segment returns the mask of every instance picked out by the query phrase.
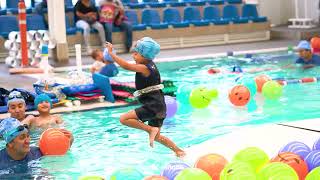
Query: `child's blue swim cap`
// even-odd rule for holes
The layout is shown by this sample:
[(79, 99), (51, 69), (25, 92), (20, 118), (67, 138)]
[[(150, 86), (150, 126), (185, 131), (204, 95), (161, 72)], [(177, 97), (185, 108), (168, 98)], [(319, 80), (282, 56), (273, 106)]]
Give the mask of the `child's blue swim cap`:
[(36, 96), (36, 99), (35, 97), (34, 103), (35, 109), (38, 109), (38, 105), (43, 102), (49, 102), (50, 104), (51, 109), (52, 107), (52, 102), (51, 98), (47, 95), (43, 93), (41, 94)]
[(149, 60), (153, 60), (155, 57), (155, 56), (159, 54), (160, 50), (160, 45), (155, 41), (151, 38), (149, 37), (145, 37), (139, 40), (138, 40), (133, 50), (134, 51), (138, 52), (140, 54), (145, 58)]
[[(103, 53), (104, 61), (107, 61), (113, 63), (114, 61), (112, 57), (110, 55), (107, 48), (105, 48)], [(116, 52), (114, 49), (112, 50), (113, 54), (116, 54)]]
[(311, 46), (309, 42), (305, 40), (301, 41), (300, 41), (297, 47), (297, 49), (311, 50)]

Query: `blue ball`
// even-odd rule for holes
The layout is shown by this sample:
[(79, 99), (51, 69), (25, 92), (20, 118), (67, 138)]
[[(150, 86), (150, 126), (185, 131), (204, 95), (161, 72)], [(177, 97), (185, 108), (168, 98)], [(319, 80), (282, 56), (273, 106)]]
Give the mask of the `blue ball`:
[(284, 146), (279, 152), (279, 153), (284, 152), (290, 152), (294, 153), (298, 155), (303, 159), (307, 158), (306, 157), (311, 151), (310, 147), (309, 147), (305, 144), (301, 142), (296, 141), (292, 141), (294, 142), (291, 142)]
[(189, 165), (182, 162), (173, 162), (175, 163), (171, 163), (167, 165), (163, 171), (162, 170), (161, 176), (164, 176), (170, 180), (174, 180), (175, 178), (183, 169), (191, 167)]
[(181, 102), (179, 103), (186, 105), (184, 104), (189, 104), (189, 97), (192, 90), (192, 87), (189, 85), (183, 85), (179, 86), (179, 87), (176, 94), (176, 98), (178, 102)]
[(313, 150), (320, 150), (320, 138), (314, 143), (313, 148)]
[(310, 171), (315, 168), (320, 166), (320, 150), (316, 150), (312, 151), (306, 156), (305, 161), (307, 163), (309, 171)]

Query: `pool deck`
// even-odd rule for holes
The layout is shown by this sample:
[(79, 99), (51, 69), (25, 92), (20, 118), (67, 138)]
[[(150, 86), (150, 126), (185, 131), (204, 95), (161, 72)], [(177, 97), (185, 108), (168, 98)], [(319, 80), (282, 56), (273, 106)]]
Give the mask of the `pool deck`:
[[(303, 120), (295, 122), (288, 123), (264, 125), (255, 127), (251, 126), (244, 127), (231, 133), (224, 135), (218, 137), (199, 144), (186, 149), (187, 155), (184, 159), (191, 164), (194, 164), (198, 158), (202, 156), (207, 154), (214, 153), (219, 154), (223, 156), (229, 161), (231, 161), (233, 156), (239, 151), (245, 148), (250, 147), (257, 147), (263, 150), (268, 154), (270, 158), (274, 157), (283, 146), (290, 142), (295, 141), (299, 141), (304, 143), (311, 148), (316, 140), (320, 139), (320, 119), (312, 119), (308, 120)], [(282, 126), (284, 125), (290, 125), (295, 127)], [(299, 129), (301, 128), (306, 128), (308, 129)]]

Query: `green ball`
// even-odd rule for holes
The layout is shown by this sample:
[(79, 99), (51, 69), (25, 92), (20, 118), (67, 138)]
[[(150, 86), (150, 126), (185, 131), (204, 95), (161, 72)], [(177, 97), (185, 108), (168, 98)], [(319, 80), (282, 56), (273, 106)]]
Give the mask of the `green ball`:
[(208, 89), (203, 87), (201, 87), (193, 90), (192, 91), (189, 98), (189, 101), (192, 107), (201, 109), (202, 108), (207, 108), (210, 103), (212, 99), (208, 92)]
[(273, 100), (277, 99), (282, 96), (283, 87), (282, 89), (282, 87), (278, 82), (274, 81), (269, 81), (265, 83), (262, 88), (262, 93), (265, 98)]
[(307, 175), (305, 180), (319, 180), (320, 178), (320, 167), (316, 167), (318, 168), (314, 168), (311, 172), (308, 173), (310, 174)]
[(77, 180), (103, 180), (104, 178), (100, 176), (93, 175), (89, 175), (87, 176), (83, 176), (79, 177), (79, 179)]
[(226, 165), (220, 174), (220, 180), (256, 180), (256, 175), (254, 171), (250, 165), (246, 163), (238, 161), (234, 161), (227, 165)]
[(260, 180), (299, 180), (299, 178), (297, 174), (293, 168), (288, 165), (284, 163), (276, 162), (272, 162), (274, 163), (270, 163), (265, 166), (258, 172), (257, 177)]
[(288, 47), (288, 51), (293, 51), (293, 46), (289, 45)]
[(144, 178), (144, 175), (137, 170), (132, 168), (124, 168), (126, 169), (121, 169), (114, 172), (111, 176), (110, 180), (140, 180)]
[(202, 170), (197, 168), (187, 168), (183, 170), (175, 177), (175, 180), (212, 180), (211, 176), (209, 174)]
[(212, 89), (207, 91), (207, 96), (211, 98), (212, 99), (216, 99), (218, 96), (218, 90), (216, 89)]
[(250, 165), (256, 173), (263, 165), (265, 165), (269, 160), (269, 158), (267, 154), (262, 150), (258, 148), (254, 147), (249, 147), (240, 151), (234, 156), (232, 161), (239, 161), (244, 162)]

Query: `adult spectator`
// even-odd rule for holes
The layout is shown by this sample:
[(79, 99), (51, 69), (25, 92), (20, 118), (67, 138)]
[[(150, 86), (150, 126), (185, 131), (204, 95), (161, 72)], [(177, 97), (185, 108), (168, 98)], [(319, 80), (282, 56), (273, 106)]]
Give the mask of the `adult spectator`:
[(85, 43), (87, 47), (87, 50), (88, 54), (91, 54), (92, 50), (90, 46), (89, 41), (90, 29), (91, 27), (97, 30), (99, 34), (102, 46), (104, 45), (106, 39), (105, 38), (105, 33), (103, 25), (97, 21), (98, 17), (98, 13), (97, 9), (93, 3), (92, 4), (90, 0), (78, 0), (74, 8), (75, 16), (76, 27), (83, 29), (83, 34)]

